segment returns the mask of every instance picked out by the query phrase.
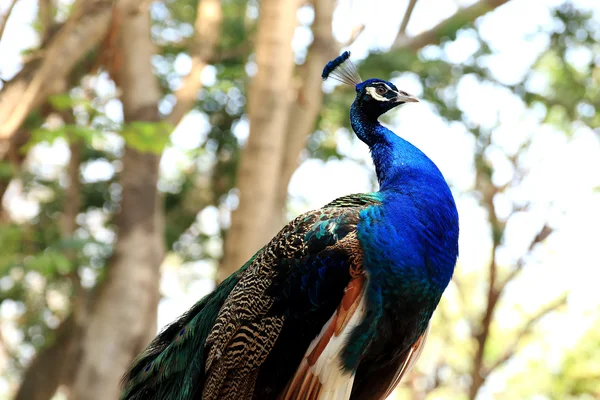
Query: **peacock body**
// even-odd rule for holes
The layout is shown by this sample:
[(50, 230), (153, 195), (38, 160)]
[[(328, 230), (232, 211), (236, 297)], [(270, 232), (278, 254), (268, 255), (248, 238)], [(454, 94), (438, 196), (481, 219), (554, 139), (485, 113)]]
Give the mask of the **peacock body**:
[(380, 124), (377, 117), (398, 105), (417, 100), (385, 80), (373, 79), (362, 82), (348, 58), (350, 53), (345, 53), (325, 66), (323, 77), (331, 76), (355, 87), (357, 95), (350, 112), (352, 128), (358, 137), (370, 147), (380, 186), (379, 192), (345, 196), (293, 220), (243, 266), (159, 335), (137, 359), (124, 379), (123, 399), (185, 400), (191, 399), (385, 399), (418, 358), (425, 342), (429, 321), (452, 276), (458, 253), (458, 215), (450, 189), (435, 164), (417, 148)]

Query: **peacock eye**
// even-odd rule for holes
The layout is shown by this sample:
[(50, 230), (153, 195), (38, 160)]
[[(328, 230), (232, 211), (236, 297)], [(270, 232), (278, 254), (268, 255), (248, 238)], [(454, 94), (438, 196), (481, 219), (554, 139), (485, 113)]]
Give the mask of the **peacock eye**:
[(380, 95), (382, 95), (386, 94), (388, 90), (384, 87), (382, 86), (378, 86), (376, 89), (376, 93)]

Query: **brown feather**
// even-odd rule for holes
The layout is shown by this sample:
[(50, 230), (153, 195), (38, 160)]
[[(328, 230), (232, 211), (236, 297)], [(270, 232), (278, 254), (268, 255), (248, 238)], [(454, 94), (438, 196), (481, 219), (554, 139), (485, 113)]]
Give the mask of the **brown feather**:
[(405, 358), (400, 367), (397, 371), (388, 388), (386, 392), (379, 400), (383, 400), (387, 398), (399, 384), (401, 380), (412, 368), (420, 356), (422, 352), (426, 342), (429, 331), (429, 325), (425, 331), (409, 349), (405, 354)]
[(364, 294), (367, 280), (365, 275), (361, 273), (351, 280), (346, 289), (343, 297), (337, 309), (325, 328), (318, 337), (318, 341), (312, 345), (293, 378), (278, 398), (279, 400), (297, 399), (318, 400), (322, 390), (324, 382), (320, 382), (318, 377), (313, 374), (311, 367), (315, 365), (330, 341), (335, 336), (339, 336), (343, 332), (351, 318), (354, 314)]
[[(272, 350), (283, 328), (285, 321), (283, 314), (274, 315), (269, 313), (275, 300), (268, 292), (279, 271), (282, 259), (299, 260), (307, 255), (325, 249), (315, 249), (315, 243), (307, 242), (304, 237), (318, 222), (329, 218), (334, 219), (343, 216), (349, 232), (326, 248), (333, 251), (339, 251), (348, 257), (349, 277), (355, 280), (362, 275), (362, 253), (355, 229), (361, 208), (378, 202), (378, 198), (365, 195), (352, 195), (339, 199), (320, 210), (313, 211), (300, 216), (291, 222), (268, 244), (259, 252), (243, 274), (223, 305), (205, 343), (205, 348), (208, 352), (205, 367), (206, 375), (202, 395), (203, 400), (214, 400), (222, 398), (252, 398), (258, 372)], [(340, 322), (331, 326), (332, 336), (337, 328), (342, 329), (355, 311), (351, 301), (347, 301), (339, 309), (341, 317)], [(321, 392), (317, 376), (315, 382), (309, 380), (306, 393), (316, 396)], [(361, 292), (350, 286), (348, 296), (356, 296)], [(294, 383), (293, 392), (297, 393), (304, 380)], [(288, 398), (292, 399), (300, 397), (293, 396)]]

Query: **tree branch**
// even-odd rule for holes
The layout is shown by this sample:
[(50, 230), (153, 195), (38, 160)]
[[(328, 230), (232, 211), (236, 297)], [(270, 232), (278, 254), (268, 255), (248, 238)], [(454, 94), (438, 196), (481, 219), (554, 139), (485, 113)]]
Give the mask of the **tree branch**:
[[(50, 95), (64, 90), (65, 78), (70, 72), (78, 61), (82, 59), (104, 37), (111, 18), (113, 0), (78, 0), (74, 6), (74, 10), (68, 21), (51, 38), (42, 50), (43, 57), (37, 57), (28, 61), (17, 75), (4, 85), (0, 94), (0, 142), (8, 140), (18, 129), (32, 109), (38, 106)], [(119, 0), (119, 4), (127, 10), (132, 10), (138, 7), (143, 0)]]
[(485, 369), (484, 375), (488, 376), (495, 370), (500, 367), (512, 358), (516, 353), (518, 346), (525, 337), (532, 332), (534, 326), (545, 316), (565, 305), (567, 299), (565, 295), (543, 308), (531, 317), (515, 336), (511, 344), (507, 346), (505, 351), (502, 356), (497, 359), (494, 363)]
[[(514, 279), (522, 270), (525, 263), (525, 261), (522, 256), (517, 262), (515, 267), (508, 275), (504, 280), (500, 286), (500, 291), (502, 291), (506, 285)], [(538, 244), (543, 242), (553, 231), (553, 229), (547, 225), (544, 225), (540, 231), (532, 241), (528, 249), (530, 251)]]
[(406, 10), (400, 26), (398, 34), (396, 38), (396, 42), (401, 37), (406, 35), (406, 30), (414, 9), (417, 2), (417, 0), (409, 0), (409, 3)]
[(459, 10), (452, 16), (442, 21), (432, 28), (415, 36), (407, 37), (404, 35), (399, 35), (392, 46), (392, 49), (409, 49), (416, 51), (430, 44), (435, 44), (439, 43), (441, 38), (451, 35), (459, 28), (465, 25), (466, 22), (470, 22), (483, 15), (506, 3), (511, 0), (481, 0), (476, 3), (468, 7), (463, 8)]
[[(364, 30), (365, 29), (365, 25), (364, 24), (361, 24), (354, 26), (351, 32), (350, 38), (345, 42), (342, 45), (342, 47), (348, 47), (352, 45), (357, 39)], [(314, 23), (313, 25), (313, 30), (314, 28)]]
[(32, 108), (45, 82), (49, 77), (62, 49), (75, 30), (77, 20), (81, 15), (82, 2), (76, 2), (72, 13), (67, 21), (55, 37), (49, 48), (45, 51), (40, 67), (21, 95), (20, 100), (0, 127), (0, 139), (5, 139), (11, 137), (25, 119)]
[(18, 0), (12, 0), (7, 10), (5, 15), (0, 22), (0, 40), (2, 39), (8, 20)]
[[(487, 302), (485, 311), (481, 321), (480, 331), (475, 337), (477, 344), (471, 375), (471, 385), (469, 389), (469, 399), (474, 400), (485, 379), (483, 373), (483, 360), (486, 346), (490, 331), (491, 324), (495, 310), (501, 291), (496, 287), (497, 271), (496, 253), (499, 246), (500, 246), (504, 229), (504, 223), (499, 220), (496, 213), (494, 202), (494, 198), (500, 189), (494, 186), (491, 180), (491, 172), (489, 172), (489, 167), (483, 156), (483, 150), (475, 156), (476, 172), (476, 189), (482, 194), (482, 201), (488, 211), (488, 216), (491, 228), (493, 242), (489, 267), (489, 276)], [(491, 144), (488, 137), (487, 145)]]
[(38, 19), (40, 26), (39, 30), (40, 38), (40, 43), (45, 43), (49, 37), (50, 29), (52, 25), (53, 19), (53, 7), (54, 5), (52, 0), (38, 0)]
[[(67, 171), (69, 182), (63, 207), (63, 214), (61, 220), (61, 234), (64, 239), (72, 238), (74, 236), (77, 226), (76, 218), (81, 208), (81, 189), (80, 172), (82, 143), (76, 142), (70, 144), (70, 149), (71, 155), (68, 166)], [(71, 282), (73, 290), (72, 303), (72, 312), (77, 324), (82, 325), (87, 316), (88, 310), (88, 294), (83, 286), (78, 272), (77, 257), (77, 252), (74, 250), (67, 250), (66, 255), (72, 265), (72, 269), (68, 276)], [(69, 123), (74, 123), (73, 113), (69, 113), (69, 118), (64, 122)]]
[(181, 86), (174, 94), (176, 99), (176, 103), (172, 111), (167, 118), (168, 122), (175, 126), (180, 122), (184, 115), (192, 109), (196, 100), (197, 92), (202, 88), (201, 75), (203, 70), (213, 56), (220, 36), (222, 20), (222, 12), (220, 0), (203, 0), (198, 2), (197, 15), (195, 23), (195, 35), (190, 54), (192, 61), (192, 65), (189, 74), (182, 79)]
[[(480, 330), (475, 337), (477, 344), (471, 375), (472, 382), (469, 391), (469, 399), (474, 400), (489, 373), (484, 367), (485, 348), (489, 337), (490, 329), (496, 307), (501, 296), (506, 286), (522, 269), (525, 262), (524, 256), (520, 258), (511, 273), (502, 282), (498, 282), (498, 269), (496, 259), (496, 254), (504, 233), (506, 222), (499, 220), (495, 208), (494, 199), (497, 194), (504, 191), (507, 186), (499, 187), (494, 186), (491, 180), (491, 168), (483, 156), (485, 148), (490, 145), (490, 138), (487, 137), (483, 147), (475, 156), (476, 172), (476, 189), (482, 196), (482, 202), (488, 211), (488, 216), (492, 232), (493, 243), (489, 271), (489, 284), (486, 309), (482, 318)], [(552, 228), (545, 225), (532, 241), (529, 246), (527, 253), (531, 252), (535, 245), (544, 241), (552, 232)]]
[(257, 27), (255, 52), (258, 71), (252, 78), (247, 102), (250, 124), (250, 134), (244, 150), (241, 154), (237, 171), (237, 186), (239, 190), (240, 206), (231, 213), (231, 227), (227, 235), (224, 254), (218, 272), (218, 280), (222, 280), (243, 265), (251, 255), (273, 236), (271, 222), (276, 201), (276, 194), (281, 174), (280, 168), (284, 151), (285, 139), (283, 134), (289, 121), (290, 105), (293, 101), (290, 91), (293, 86), (294, 64), (293, 52), (290, 45), (297, 22), (296, 15), (299, 3), (295, 0), (262, 0)]

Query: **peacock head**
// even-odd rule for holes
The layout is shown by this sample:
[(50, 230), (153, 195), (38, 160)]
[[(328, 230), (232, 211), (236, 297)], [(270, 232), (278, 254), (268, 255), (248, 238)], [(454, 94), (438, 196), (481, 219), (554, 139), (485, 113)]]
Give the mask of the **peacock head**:
[(399, 89), (393, 83), (380, 79), (370, 79), (366, 81), (362, 81), (357, 71), (355, 65), (349, 60), (350, 52), (346, 51), (342, 55), (331, 61), (325, 67), (322, 74), (323, 79), (333, 78), (341, 82), (355, 87), (357, 95), (353, 107), (356, 107), (361, 113), (370, 118), (376, 119), (383, 114), (391, 109), (408, 102), (419, 102), (417, 98)]

